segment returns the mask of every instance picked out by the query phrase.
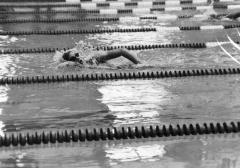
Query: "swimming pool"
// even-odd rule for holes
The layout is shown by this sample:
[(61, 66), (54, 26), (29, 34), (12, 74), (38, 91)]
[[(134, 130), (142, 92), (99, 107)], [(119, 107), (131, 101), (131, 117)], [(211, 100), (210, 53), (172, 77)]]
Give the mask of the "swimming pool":
[[(31, 132), (49, 130), (79, 128), (92, 128), (132, 126), (214, 122), (223, 122), (238, 121), (240, 117), (238, 113), (240, 108), (239, 104), (240, 82), (239, 74), (226, 76), (210, 76), (179, 78), (171, 78), (147, 80), (140, 79), (132, 80), (121, 80), (55, 83), (16, 85), (0, 85), (0, 120), (1, 136), (5, 132)], [(2, 147), (0, 154), (0, 167), (7, 167), (148, 167), (238, 167), (239, 149), (238, 144), (239, 134), (224, 134), (222, 135), (209, 135), (163, 138), (152, 138), (133, 140), (122, 140), (61, 144), (20, 147)], [(236, 29), (191, 31), (173, 31), (165, 28), (182, 25), (210, 25), (229, 24), (233, 22), (201, 22), (194, 18), (171, 21), (167, 20), (141, 20), (131, 19), (132, 15), (116, 15), (125, 18), (117, 22), (80, 22), (58, 23), (22, 23), (0, 24), (0, 31), (62, 30), (75, 29), (127, 28), (146, 27), (158, 27), (158, 32), (108, 33), (97, 34), (51, 35), (0, 36), (0, 43), (1, 49), (18, 48), (56, 47), (61, 48), (74, 46), (75, 42), (82, 41), (94, 46), (101, 45), (126, 45), (195, 42), (205, 42), (228, 41), (227, 34), (234, 40), (239, 40)], [(129, 66), (129, 62), (121, 58), (111, 61), (114, 67), (105, 66), (89, 68), (67, 67), (58, 70), (53, 60), (53, 53), (35, 54), (1, 54), (1, 66), (0, 73), (1, 77), (48, 75), (82, 73), (128, 72), (153, 70), (170, 70), (206, 68), (220, 68), (239, 67), (218, 47), (208, 47), (203, 49), (172, 48), (164, 48), (151, 50), (135, 51), (144, 64), (140, 66)], [(183, 11), (179, 12), (154, 12), (151, 16), (190, 14), (200, 14), (201, 11)], [(229, 44), (223, 46), (238, 59), (239, 51)], [(33, 18), (37, 16), (28, 14), (26, 15), (8, 15), (10, 19)], [(79, 15), (57, 14), (53, 18), (67, 18), (79, 17)], [(223, 13), (227, 10), (219, 10), (218, 13)], [(44, 14), (39, 17), (46, 17)]]

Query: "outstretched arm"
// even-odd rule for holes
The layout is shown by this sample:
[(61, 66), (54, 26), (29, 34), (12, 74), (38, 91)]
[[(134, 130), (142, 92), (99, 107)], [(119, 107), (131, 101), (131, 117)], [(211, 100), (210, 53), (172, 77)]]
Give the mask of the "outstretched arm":
[(96, 58), (96, 60), (100, 63), (105, 63), (106, 61), (114, 59), (122, 56), (129, 60), (135, 64), (137, 64), (141, 63), (134, 54), (130, 53), (127, 49), (119, 49), (115, 50), (106, 52), (106, 54), (101, 55)]
[(234, 13), (229, 14), (225, 17), (227, 18), (235, 20), (236, 19), (239, 17), (240, 17), (240, 12), (236, 12)]

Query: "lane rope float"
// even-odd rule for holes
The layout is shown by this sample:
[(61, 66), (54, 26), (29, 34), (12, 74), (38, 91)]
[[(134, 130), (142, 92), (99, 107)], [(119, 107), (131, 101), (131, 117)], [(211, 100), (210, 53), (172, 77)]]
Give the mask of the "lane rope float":
[[(146, 50), (164, 48), (207, 48), (216, 47), (220, 45), (218, 44), (230, 44), (230, 42), (226, 42), (212, 42), (196, 43), (198, 42), (192, 43), (173, 43), (165, 44), (167, 43), (159, 44), (140, 45), (136, 45), (116, 46), (93, 46), (96, 50), (100, 50), (107, 51), (116, 49), (125, 48), (129, 50)], [(0, 50), (0, 54), (20, 54), (39, 53), (51, 53), (62, 50), (68, 50), (74, 47), (66, 47), (64, 48), (26, 48), (10, 49), (6, 49)], [(235, 43), (240, 44), (240, 42), (239, 41), (235, 41)]]
[[(99, 1), (81, 1), (79, 0), (79, 2), (74, 1), (73, 3), (60, 3), (62, 4), (57, 3), (53, 4), (49, 3), (44, 3), (38, 4), (40, 3), (34, 4), (14, 4), (4, 3), (0, 3), (0, 7), (15, 8), (13, 7), (21, 8), (25, 7), (29, 8), (42, 7), (81, 7), (81, 5), (85, 6), (89, 6), (104, 7), (118, 6), (118, 7), (137, 6), (146, 6), (163, 5), (170, 6), (174, 5), (191, 4), (204, 4), (208, 3), (208, 0), (183, 0), (165, 1), (167, 0), (159, 1), (148, 1), (148, 2), (140, 0), (136, 1), (126, 0), (118, 0), (114, 1), (114, 0)], [(214, 2), (234, 2), (234, 0), (214, 0)]]
[(33, 31), (18, 31), (12, 32), (8, 31), (4, 32), (0, 32), (0, 35), (36, 35), (52, 35), (69, 34), (87, 34), (104, 33), (114, 33), (116, 32), (121, 33), (138, 32), (148, 32), (157, 31), (156, 28), (146, 27), (148, 28), (129, 28), (123, 29), (125, 28), (109, 29), (85, 29), (67, 30), (53, 30), (47, 31), (43, 30), (37, 31), (39, 30)]
[(165, 6), (172, 5), (190, 4), (194, 4), (189, 1), (183, 1), (183, 3), (181, 3), (178, 1), (150, 1), (146, 2), (143, 1), (139, 2), (101, 2), (96, 3), (92, 2), (88, 3), (88, 2), (83, 3), (71, 4), (47, 4), (41, 5), (43, 4), (31, 5), (0, 5), (0, 7), (9, 8), (31, 8), (46, 8), (69, 7), (75, 7), (83, 9), (96, 9), (100, 7), (118, 8), (125, 7), (153, 7), (159, 5), (167, 5)]
[[(126, 7), (130, 7), (139, 8), (146, 7), (153, 8), (159, 6), (163, 6), (163, 4), (165, 8), (170, 7), (181, 7), (181, 5), (194, 4), (199, 4), (194, 6), (198, 7), (197, 6), (205, 4), (204, 2), (198, 1), (150, 1), (142, 1), (138, 2), (99, 2), (95, 3), (95, 2), (80, 3), (64, 4), (38, 4), (14, 5), (0, 5), (0, 7), (5, 8), (10, 8), (14, 10), (14, 11), (18, 11), (20, 9), (26, 9), (33, 8), (31, 9), (42, 8), (47, 8), (51, 11), (53, 7), (55, 11), (58, 7), (60, 9), (64, 8), (93, 9), (101, 9), (103, 6), (103, 9), (107, 8), (108, 9), (120, 9)], [(226, 5), (220, 4), (212, 6), (215, 8), (226, 8)], [(227, 4), (230, 5), (238, 5), (236, 4)]]
[[(114, 21), (127, 21), (132, 20), (130, 21), (148, 20), (176, 20), (181, 19), (202, 17), (205, 15), (179, 15), (181, 16), (173, 15), (169, 15), (165, 16), (163, 15), (161, 16), (150, 16), (132, 17), (100, 17), (82, 18), (71, 18), (53, 19), (55, 18), (49, 19), (0, 19), (0, 23), (2, 24), (17, 23), (26, 23), (33, 22), (37, 23), (41, 22), (48, 23), (53, 23), (72, 22), (93, 22)], [(228, 14), (219, 14), (216, 16), (225, 16)]]
[[(116, 49), (125, 48), (129, 50), (146, 50), (150, 49), (167, 48), (206, 48), (209, 46), (214, 46), (214, 43), (217, 47), (217, 42), (198, 43), (197, 42), (195, 43), (173, 43), (165, 44), (167, 43), (162, 44), (158, 44), (140, 45), (135, 45), (117, 46), (96, 46), (92, 47), (95, 48), (97, 50), (102, 50), (107, 51)], [(64, 48), (28, 48), (8, 49), (0, 50), (0, 54), (20, 54), (27, 53), (25, 54), (32, 53), (52, 53), (61, 50), (68, 50), (74, 47), (66, 47)], [(238, 43), (240, 42), (235, 42)], [(223, 43), (222, 41), (221, 43)]]
[[(21, 5), (22, 2), (26, 3), (37, 2), (42, 3), (40, 4), (49, 3), (57, 3), (70, 4), (78, 2), (79, 3), (84, 2), (123, 2), (132, 2), (132, 0), (76, 0), (78, 1), (74, 0), (33, 0), (35, 1), (29, 0), (1, 0), (0, 5), (8, 4), (12, 5), (13, 2)], [(198, 2), (204, 3), (208, 3), (208, 0), (176, 0), (175, 4), (176, 3), (200, 3)], [(215, 2), (233, 2), (236, 0), (212, 0)], [(141, 1), (143, 0), (139, 0), (137, 1)], [(164, 0), (165, 3), (166, 0)], [(167, 2), (170, 3), (172, 2)]]
[(49, 30), (51, 31), (45, 30), (23, 31), (4, 31), (0, 32), (0, 35), (16, 35), (14, 36), (23, 35), (51, 35), (70, 34), (87, 34), (106, 33), (113, 33), (117, 32), (121, 33), (138, 32), (150, 32), (154, 31), (155, 32), (164, 30), (169, 31), (191, 31), (210, 30), (219, 30), (235, 28), (239, 28), (240, 26), (240, 24), (231, 24), (229, 25), (214, 25), (194, 26), (189, 26), (169, 27), (155, 27), (135, 28), (127, 28), (123, 29), (119, 28), (115, 29), (91, 29), (93, 30), (86, 29), (58, 30)]
[(224, 68), (220, 69), (200, 69), (190, 70), (158, 71), (136, 72), (124, 72), (108, 73), (104, 73), (96, 74), (98, 73), (86, 74), (74, 74), (70, 75), (40, 76), (27, 76), (9, 77), (1, 78), (0, 81), (0, 85), (23, 84), (27, 84), (48, 83), (71, 82), (74, 81), (95, 81), (112, 80), (116, 80), (143, 79), (152, 79), (184, 77), (203, 76), (224, 75), (240, 74), (240, 68)]
[(31, 133), (27, 132), (26, 133), (8, 134), (3, 135), (5, 136), (0, 136), (0, 147), (20, 146), (33, 145), (47, 144), (64, 143), (81, 142), (90, 141), (120, 140), (129, 139), (152, 138), (162, 137), (181, 136), (201, 135), (210, 134), (217, 134), (236, 133), (240, 133), (240, 122), (230, 122), (229, 124), (225, 122), (221, 123), (214, 123), (210, 123), (196, 124), (185, 124), (181, 125), (177, 124), (176, 126), (170, 125), (155, 125), (137, 127), (131, 128), (133, 127), (107, 128), (101, 128), (70, 130), (65, 130), (47, 131)]
[(222, 6), (216, 6), (215, 7), (209, 6), (196, 6), (176, 7), (163, 7), (143, 8), (123, 9), (81, 9), (77, 8), (74, 10), (64, 9), (66, 10), (46, 10), (48, 9), (40, 10), (30, 9), (28, 8), (24, 9), (24, 12), (21, 8), (18, 12), (17, 10), (13, 11), (0, 11), (0, 14), (49, 14), (66, 13), (70, 14), (72, 13), (76, 13), (95, 14), (148, 14), (155, 11), (162, 11), (160, 12), (167, 11), (177, 11), (194, 10), (194, 11), (198, 10), (217, 9), (239, 9), (240, 7), (240, 5), (228, 5)]
[(196, 26), (183, 26), (177, 27), (173, 28), (175, 27), (170, 27), (170, 29), (178, 30), (179, 28), (179, 32), (181, 30), (185, 30), (183, 31), (188, 30), (217, 30), (217, 29), (221, 30), (225, 29), (236, 28), (240, 27), (240, 24), (231, 24), (229, 25), (212, 25)]
[(4, 24), (15, 23), (26, 23), (33, 22), (37, 23), (41, 22), (48, 23), (53, 23), (70, 22), (100, 22), (109, 21), (107, 22), (115, 21), (119, 21), (120, 18), (118, 17), (98, 17), (94, 18), (71, 18), (55, 19), (10, 19), (4, 20), (6, 19), (0, 19), (0, 23), (2, 24), (6, 23)]

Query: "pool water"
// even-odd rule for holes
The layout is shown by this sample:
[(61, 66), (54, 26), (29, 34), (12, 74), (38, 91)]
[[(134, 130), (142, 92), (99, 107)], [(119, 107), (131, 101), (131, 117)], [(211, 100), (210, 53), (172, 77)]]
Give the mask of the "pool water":
[[(0, 86), (0, 136), (7, 132), (13, 132), (26, 131), (30, 132), (47, 130), (80, 128), (93, 128), (164, 124), (216, 122), (223, 122), (238, 121), (240, 117), (240, 78), (237, 74), (228, 76), (215, 76), (144, 80), (124, 80), (81, 82), (72, 82), (26, 85), (10, 85)], [(227, 135), (213, 135), (133, 140), (112, 141), (46, 145), (21, 147), (1, 148), (0, 155), (0, 167), (6, 167), (90, 167), (183, 167), (188, 168), (203, 167), (230, 168), (239, 167), (239, 134), (229, 134)], [(151, 27), (166, 28), (153, 32), (129, 33), (114, 33), (74, 35), (52, 35), (0, 36), (0, 49), (53, 47), (55, 48), (74, 47), (75, 43), (80, 41), (94, 45), (124, 45), (205, 42), (228, 41), (227, 34), (234, 40), (239, 40), (237, 29), (219, 30), (185, 31), (168, 31), (166, 27), (185, 25), (205, 25), (230, 24), (234, 22), (224, 22), (198, 21), (192, 18), (173, 21), (145, 20), (139, 21), (128, 19), (118, 22), (81, 22), (50, 24), (44, 23), (4, 24), (0, 25), (0, 31), (62, 30), (75, 29), (128, 28)], [(53, 59), (54, 53), (40, 54), (9, 54), (1, 55), (0, 68), (0, 77), (47, 75), (85, 73), (106, 73), (104, 72), (171, 70), (176, 69), (219, 68), (239, 67), (218, 47), (211, 47), (203, 49), (161, 49), (134, 51), (142, 61), (142, 65), (134, 66), (129, 62), (122, 58), (110, 61), (111, 66), (105, 65), (98, 67), (90, 67), (86, 68), (74, 67), (58, 68)], [(240, 59), (238, 50), (229, 44), (223, 45), (235, 58)], [(8, 15), (10, 19), (31, 18), (37, 16), (27, 15)], [(184, 12), (167, 13), (155, 12), (152, 16), (157, 16), (177, 14), (184, 14)], [(58, 18), (71, 18), (80, 16), (60, 14), (51, 17)], [(188, 14), (202, 13), (200, 12), (188, 12)], [(219, 13), (227, 12), (219, 9)]]

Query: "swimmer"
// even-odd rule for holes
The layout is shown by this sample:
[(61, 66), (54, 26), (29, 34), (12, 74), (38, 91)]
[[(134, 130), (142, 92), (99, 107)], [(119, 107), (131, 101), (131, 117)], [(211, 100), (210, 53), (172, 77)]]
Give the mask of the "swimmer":
[(62, 53), (62, 62), (71, 62), (78, 65), (97, 65), (105, 63), (108, 61), (122, 56), (130, 61), (135, 64), (139, 64), (141, 63), (140, 60), (138, 60), (136, 55), (135, 54), (130, 52), (126, 49), (118, 49), (110, 51), (95, 51), (93, 55), (87, 56), (81, 55), (81, 52), (76, 51), (78, 50), (71, 49), (60, 53)]
[(234, 12), (236, 13), (231, 13), (225, 16), (225, 18), (227, 18), (233, 20), (238, 20), (240, 17), (240, 12)]
[(214, 2), (215, 1), (211, 0), (209, 6), (212, 8), (208, 8), (203, 14), (203, 20), (214, 19), (218, 16), (213, 6), (214, 6)]
[(237, 21), (240, 17), (240, 12), (234, 12), (236, 13), (232, 13), (225, 15), (221, 15), (213, 14), (209, 15), (209, 18), (207, 19), (212, 20), (216, 20), (227, 21), (231, 21), (229, 20), (234, 21), (234, 20)]
[(204, 15), (202, 19), (202, 20), (206, 20), (219, 21), (219, 20), (224, 21), (234, 21), (234, 20), (236, 21), (240, 19), (240, 12), (234, 12), (236, 13), (232, 13), (224, 15), (220, 15), (213, 13), (207, 15), (205, 12)]
[(215, 0), (214, 2), (214, 0), (210, 0), (210, 5), (208, 5), (212, 7), (208, 9), (203, 13), (203, 17), (202, 20), (214, 20), (212, 21), (217, 20), (215, 21), (220, 20), (224, 21), (229, 20), (238, 20), (238, 19), (240, 16), (240, 12), (236, 12), (224, 15), (218, 15), (215, 10), (214, 7)]

